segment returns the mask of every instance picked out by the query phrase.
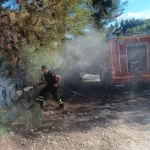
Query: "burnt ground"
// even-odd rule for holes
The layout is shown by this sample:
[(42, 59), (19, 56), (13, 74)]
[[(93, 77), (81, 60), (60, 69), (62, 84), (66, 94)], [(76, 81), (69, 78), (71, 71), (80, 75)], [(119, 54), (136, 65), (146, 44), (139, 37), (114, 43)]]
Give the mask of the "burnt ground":
[(64, 110), (58, 110), (56, 105), (52, 102), (45, 102), (44, 117), (40, 126), (32, 128), (26, 129), (25, 127), (25, 123), (21, 123), (18, 121), (12, 125), (12, 131), (10, 135), (6, 137), (1, 140), (0, 145), (0, 150), (52, 150), (150, 150), (150, 102), (149, 98), (137, 98), (132, 100), (119, 103), (115, 103), (111, 104), (107, 103), (102, 105), (100, 101), (86, 100), (80, 97), (74, 96), (67, 102)]

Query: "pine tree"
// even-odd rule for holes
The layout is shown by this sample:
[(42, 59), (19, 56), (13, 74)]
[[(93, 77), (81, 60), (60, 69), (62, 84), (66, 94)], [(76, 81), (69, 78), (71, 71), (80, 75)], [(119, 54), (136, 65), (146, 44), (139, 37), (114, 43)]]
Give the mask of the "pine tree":
[[(88, 20), (91, 14), (91, 4), (90, 0), (86, 2), (86, 4), (84, 0), (69, 0), (71, 1), (63, 0), (52, 0), (54, 1), (44, 0), (42, 2), (42, 6), (35, 0), (30, 3), (24, 0), (25, 1), (19, 1), (19, 11), (10, 10), (10, 7), (4, 8), (6, 9), (1, 10), (1, 14), (5, 14), (6, 16), (1, 23), (1, 25), (4, 24), (0, 29), (3, 38), (9, 42), (4, 42), (4, 51), (6, 59), (11, 67), (12, 68), (24, 62), (28, 66), (39, 66), (36, 65), (40, 58), (42, 63), (42, 59), (46, 64), (45, 60), (45, 56), (51, 58), (52, 54), (55, 55), (57, 50), (60, 49), (66, 38), (66, 34), (70, 34), (74, 36), (82, 35), (84, 31), (85, 26), (88, 24)], [(46, 54), (42, 57), (40, 57), (41, 52)], [(31, 55), (34, 60), (34, 64), (31, 59), (29, 61)], [(11, 41), (9, 40), (11, 36)], [(34, 57), (38, 55), (39, 57)], [(0, 17), (3, 18), (3, 16)]]
[[(84, 34), (84, 30), (86, 26), (93, 23), (94, 18), (95, 24), (102, 28), (107, 22), (121, 14), (125, 3), (121, 4), (119, 0), (115, 1), (111, 0), (64, 0), (31, 0), (30, 2), (27, 0), (10, 0), (6, 1), (4, 0), (1, 4), (2, 8), (0, 10), (0, 33), (2, 33), (0, 43), (1, 41), (1, 52), (4, 59), (7, 63), (3, 63), (4, 66), (9, 66), (6, 68), (10, 70), (11, 74), (13, 73), (15, 68), (23, 64), (27, 67), (28, 70), (37, 70), (40, 65), (39, 62), (48, 64), (50, 66), (54, 66), (58, 67), (62, 62), (57, 62), (52, 59), (54, 54), (60, 61), (60, 57), (56, 56), (59, 51), (65, 50), (65, 45), (66, 35), (70, 35), (76, 37)], [(13, 1), (16, 3), (10, 3)]]
[(123, 2), (120, 1), (122, 0), (92, 0), (92, 5), (94, 9), (94, 13), (93, 15), (95, 22), (96, 25), (101, 28), (102, 26), (107, 24), (111, 21), (120, 16), (123, 12), (124, 8), (126, 5), (128, 1), (129, 0), (127, 0)]

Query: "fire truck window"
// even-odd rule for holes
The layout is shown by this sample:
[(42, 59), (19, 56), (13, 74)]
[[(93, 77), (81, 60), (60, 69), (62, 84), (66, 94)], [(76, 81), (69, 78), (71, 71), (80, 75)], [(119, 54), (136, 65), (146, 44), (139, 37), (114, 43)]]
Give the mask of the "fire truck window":
[(143, 44), (139, 43), (141, 44), (129, 45), (127, 47), (127, 54), (128, 68), (128, 72), (134, 72), (143, 71), (147, 71), (148, 69), (148, 65), (147, 61), (148, 63), (147, 59), (148, 61), (147, 54), (147, 44)]

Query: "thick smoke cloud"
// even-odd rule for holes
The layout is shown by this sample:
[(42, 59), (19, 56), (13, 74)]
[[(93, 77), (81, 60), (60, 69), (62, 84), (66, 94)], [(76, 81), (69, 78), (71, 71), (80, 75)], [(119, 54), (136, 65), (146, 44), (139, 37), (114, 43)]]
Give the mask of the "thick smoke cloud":
[(93, 74), (97, 74), (99, 71), (102, 59), (102, 57), (104, 57), (108, 49), (108, 43), (106, 43), (104, 39), (104, 35), (95, 30), (91, 30), (91, 31), (87, 33), (83, 36), (76, 38), (75, 38), (67, 43), (67, 61), (66, 63), (70, 66), (72, 66), (72, 68), (77, 69), (81, 71), (88, 72)]

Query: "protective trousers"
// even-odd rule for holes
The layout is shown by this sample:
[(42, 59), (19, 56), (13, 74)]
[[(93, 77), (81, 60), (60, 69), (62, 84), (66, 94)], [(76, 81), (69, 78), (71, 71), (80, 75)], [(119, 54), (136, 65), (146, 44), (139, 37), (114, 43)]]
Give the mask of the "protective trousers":
[(54, 98), (59, 105), (59, 107), (62, 103), (63, 105), (63, 102), (60, 98), (58, 94), (58, 87), (57, 87), (46, 85), (39, 93), (39, 95), (37, 99), (37, 100), (40, 104), (40, 107), (43, 108), (43, 104), (45, 97), (47, 93), (51, 93)]

